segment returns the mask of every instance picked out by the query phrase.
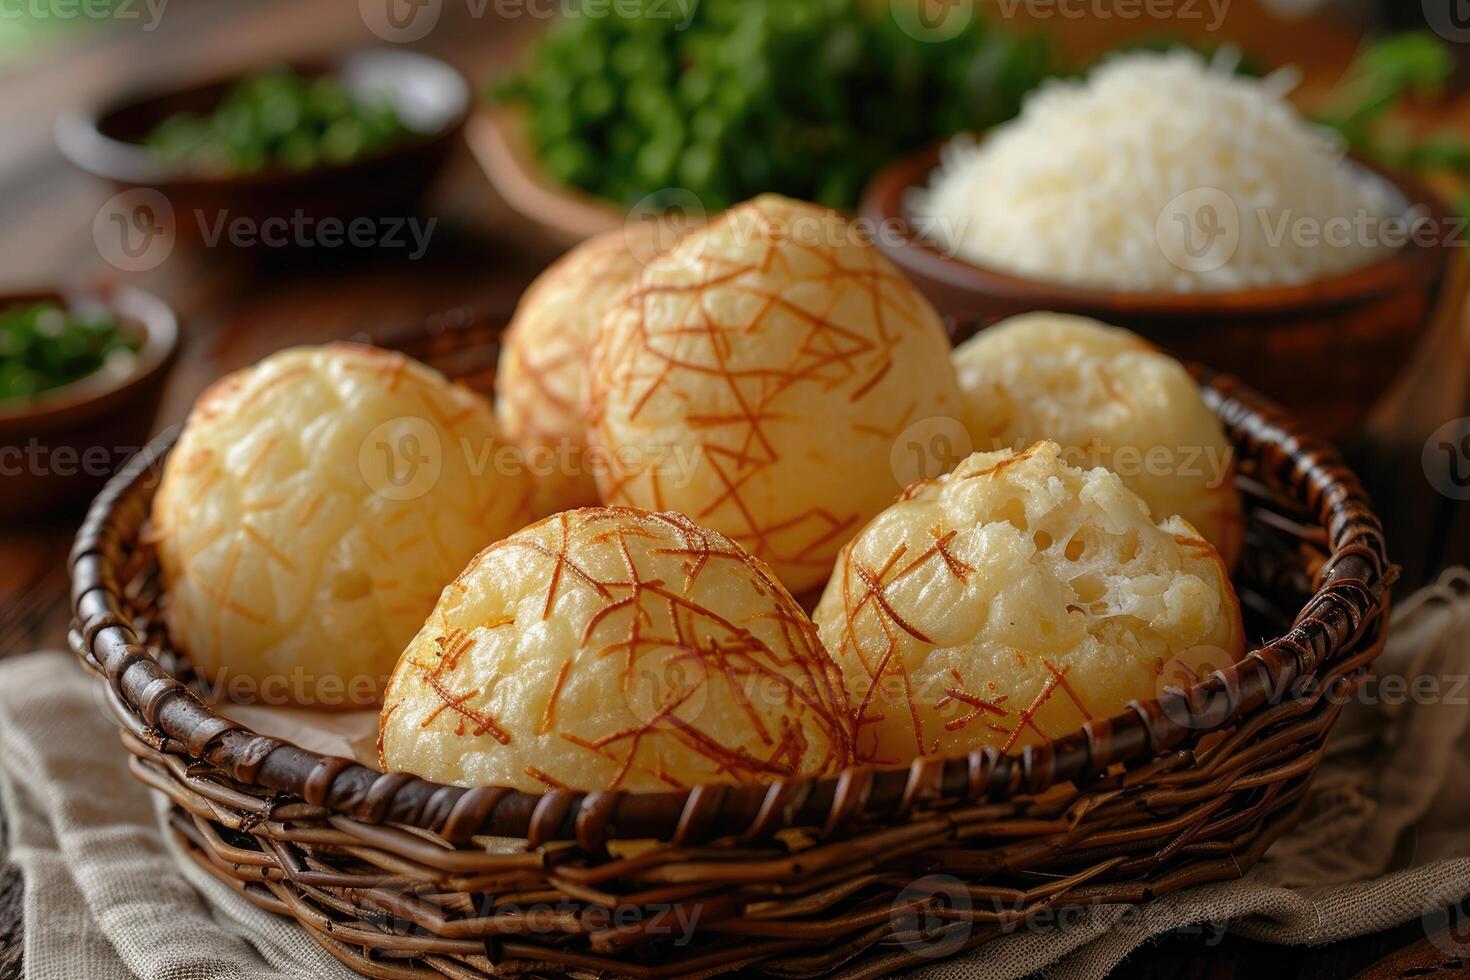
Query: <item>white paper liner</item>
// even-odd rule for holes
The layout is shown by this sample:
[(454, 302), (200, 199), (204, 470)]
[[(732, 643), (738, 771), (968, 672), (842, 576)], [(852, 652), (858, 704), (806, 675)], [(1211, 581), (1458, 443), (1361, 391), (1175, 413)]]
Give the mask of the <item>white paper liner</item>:
[(376, 741), (379, 712), (375, 710), (327, 712), (291, 707), (235, 704), (226, 702), (213, 705), (218, 713), (249, 727), (258, 733), (288, 741), (304, 749), (323, 754), (347, 757), (375, 770), (379, 769)]

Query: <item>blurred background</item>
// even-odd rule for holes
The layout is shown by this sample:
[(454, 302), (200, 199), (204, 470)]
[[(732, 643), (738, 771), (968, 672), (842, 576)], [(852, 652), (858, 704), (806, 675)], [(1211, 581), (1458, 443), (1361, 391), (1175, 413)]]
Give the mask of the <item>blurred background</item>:
[[(178, 316), (179, 339), (157, 374), (157, 416), (148, 397), (105, 409), (143, 426), (137, 439), (181, 420), (196, 395), (215, 378), (279, 348), (411, 324), (456, 307), (506, 315), (527, 283), (570, 244), (677, 189), (711, 212), (766, 186), (853, 211), (870, 176), (893, 158), (961, 130), (982, 128), (1014, 115), (1024, 94), (1050, 76), (1080, 73), (1110, 50), (1184, 43), (1208, 53), (1234, 45), (1244, 72), (1299, 66), (1298, 106), (1332, 124), (1357, 151), (1420, 173), (1451, 207), (1468, 210), (1470, 103), (1464, 96), (1470, 21), (1452, 0), (804, 0), (785, 4), (677, 0), (0, 0), (0, 288), (18, 302), (39, 295), (140, 287)], [(1465, 540), (1458, 506), (1417, 475), (1418, 456), (1434, 424), (1464, 415), (1459, 309), (1415, 351), (1425, 374), (1408, 385), (1416, 400), (1340, 436), (1373, 481), (1410, 579), (1421, 579)], [(86, 497), (0, 518), (6, 561), (0, 569), (0, 645), (9, 650), (61, 642), (66, 618), (64, 556)], [(202, 123), (228, 89), (240, 115), (284, 113), (286, 130), (321, 109), (312, 139), (293, 143), (251, 130), (230, 146), (212, 148)], [(325, 76), (385, 91), (398, 101), (398, 119), (338, 118), (342, 92), (308, 83)], [(324, 227), (311, 211), (272, 238), (262, 220), (304, 197), (343, 217), (370, 218), (361, 235)], [(231, 165), (184, 180), (170, 167), (201, 148)], [(35, 433), (0, 410), (0, 443), (24, 448)], [(694, 25), (680, 65), (668, 61), (669, 33)], [(262, 161), (278, 152), (291, 176), (284, 190)], [(592, 13), (580, 28), (563, 23), (583, 5)], [(357, 164), (388, 143), (387, 164)], [(112, 435), (109, 468), (130, 443)], [(642, 22), (610, 31), (602, 16)], [(1396, 466), (1412, 479), (1381, 479)]]

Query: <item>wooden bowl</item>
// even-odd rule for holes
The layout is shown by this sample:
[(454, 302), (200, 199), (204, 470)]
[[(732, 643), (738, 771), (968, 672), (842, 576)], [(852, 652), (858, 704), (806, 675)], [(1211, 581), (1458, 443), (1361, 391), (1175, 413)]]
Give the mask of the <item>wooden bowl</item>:
[(258, 227), (269, 218), (341, 219), (410, 214), (444, 162), (468, 114), (472, 98), (469, 83), (457, 69), (438, 59), (404, 50), (365, 49), (322, 60), (291, 63), (291, 68), (307, 76), (338, 76), (351, 93), (391, 98), (404, 121), (418, 134), (344, 164), (326, 164), (299, 172), (275, 165), (249, 174), (214, 173), (157, 159), (141, 142), (159, 123), (180, 112), (206, 113), (217, 105), (231, 87), (251, 73), (239, 73), (177, 90), (129, 93), (97, 109), (64, 114), (56, 123), (55, 136), (61, 152), (81, 169), (111, 182), (119, 191), (148, 188), (161, 192), (173, 209), (178, 239), (209, 242), (221, 219), (246, 218)]
[(511, 209), (539, 227), (555, 242), (569, 247), (603, 232), (622, 227), (627, 219), (625, 211), (602, 199), (556, 182), (545, 173), (535, 156), (526, 131), (525, 113), (513, 109), (494, 108), (479, 110), (467, 124), (466, 138), (470, 148), (497, 192)]
[(133, 286), (93, 292), (44, 292), (0, 294), (0, 309), (50, 301), (69, 308), (104, 305), (124, 329), (133, 332), (142, 342), (129, 373), (121, 377), (93, 374), (18, 404), (0, 403), (0, 473), (6, 491), (0, 495), (0, 518), (12, 518), (60, 507), (91, 496), (131, 454), (145, 445), (155, 420), (167, 373), (175, 358), (179, 340), (178, 322), (172, 310), (157, 297)]
[[(1352, 272), (1296, 286), (1270, 287), (1227, 293), (1124, 292), (1030, 279), (983, 267), (944, 254), (909, 225), (903, 199), (910, 188), (924, 186), (939, 162), (939, 145), (893, 163), (875, 176), (865, 191), (860, 213), (884, 229), (876, 243), (948, 317), (959, 322), (974, 320), (984, 325), (1026, 311), (1047, 310), (1083, 315), (1134, 330), (1184, 360), (1201, 363), (1247, 378), (1254, 387), (1288, 407), (1297, 417), (1322, 435), (1339, 436), (1354, 430), (1393, 381), (1428, 328), (1445, 282), (1452, 252), (1442, 240), (1426, 245), (1410, 242), (1382, 260)], [(1407, 205), (1422, 207), (1438, 228), (1450, 228), (1448, 211), (1434, 193), (1417, 181), (1362, 163), (1397, 189)]]

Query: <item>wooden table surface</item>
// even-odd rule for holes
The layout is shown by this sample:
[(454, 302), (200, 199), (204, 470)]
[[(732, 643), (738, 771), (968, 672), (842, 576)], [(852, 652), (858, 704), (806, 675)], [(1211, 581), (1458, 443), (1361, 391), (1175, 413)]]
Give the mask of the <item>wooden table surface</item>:
[[(51, 144), (50, 125), (56, 113), (141, 78), (180, 78), (319, 51), (378, 43), (347, 0), (199, 0), (170, 7), (156, 31), (123, 24), (95, 30), (61, 58), (41, 59), (0, 74), (5, 90), (6, 135), (0, 149), (0, 286), (124, 279), (146, 285), (175, 305), (185, 323), (184, 351), (168, 385), (159, 427), (182, 419), (195, 396), (214, 378), (284, 346), (346, 337), (360, 331), (416, 321), (435, 310), (469, 304), (505, 310), (558, 249), (496, 199), (466, 151), (459, 149), (424, 209), (439, 220), (426, 255), (414, 262), (399, 252), (243, 255), (220, 248), (172, 255), (159, 269), (131, 278), (109, 269), (91, 240), (91, 220), (111, 191), (64, 165)], [(1439, 422), (1466, 414), (1464, 375), (1445, 367), (1469, 363), (1459, 316), (1448, 317), (1398, 398), (1354, 447), (1386, 516), (1395, 553), (1415, 579), (1448, 561), (1468, 558), (1465, 514), (1434, 494), (1418, 469), (1418, 448)], [(1306, 977), (1447, 975), (1470, 968), (1438, 951), (1417, 922), (1379, 934), (1319, 949), (1280, 949), (1229, 936), (1205, 948), (1198, 937), (1170, 937), (1139, 952), (1122, 973), (1166, 977)], [(63, 645), (68, 616), (64, 561), (79, 515), (72, 511), (0, 530), (0, 656)], [(1234, 4), (1220, 38), (1242, 41), (1270, 62), (1304, 61), (1309, 87), (1330, 84), (1355, 49), (1356, 38), (1346, 29), (1271, 23), (1252, 3)], [(497, 21), (480, 5), (447, 3), (440, 26), (421, 46), (447, 57), (478, 82), (511, 62), (515, 52), (544, 22), (532, 16)], [(20, 975), (21, 922), (19, 877), (0, 857), (0, 980)], [(1076, 24), (1062, 23), (1068, 50), (1081, 53), (1120, 39), (1121, 33), (1150, 34), (1149, 25), (1114, 23), (1078, 36)]]

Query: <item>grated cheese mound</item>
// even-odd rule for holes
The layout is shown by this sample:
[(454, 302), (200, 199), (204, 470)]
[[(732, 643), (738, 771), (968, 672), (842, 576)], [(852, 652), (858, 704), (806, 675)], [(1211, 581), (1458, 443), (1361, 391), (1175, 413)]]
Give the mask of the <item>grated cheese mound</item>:
[(990, 132), (981, 142), (962, 136), (946, 146), (929, 187), (912, 191), (906, 205), (916, 227), (944, 250), (971, 263), (1034, 279), (1122, 290), (1207, 292), (1304, 283), (1353, 270), (1378, 258), (1398, 243), (1384, 219), (1403, 210), (1383, 180), (1346, 160), (1334, 139), (1305, 120), (1285, 97), (1297, 81), (1294, 70), (1282, 70), (1264, 79), (1236, 76), (1228, 60), (1206, 61), (1191, 51), (1136, 53), (1110, 58), (1083, 80), (1052, 80), (1029, 97), (1019, 118)]

